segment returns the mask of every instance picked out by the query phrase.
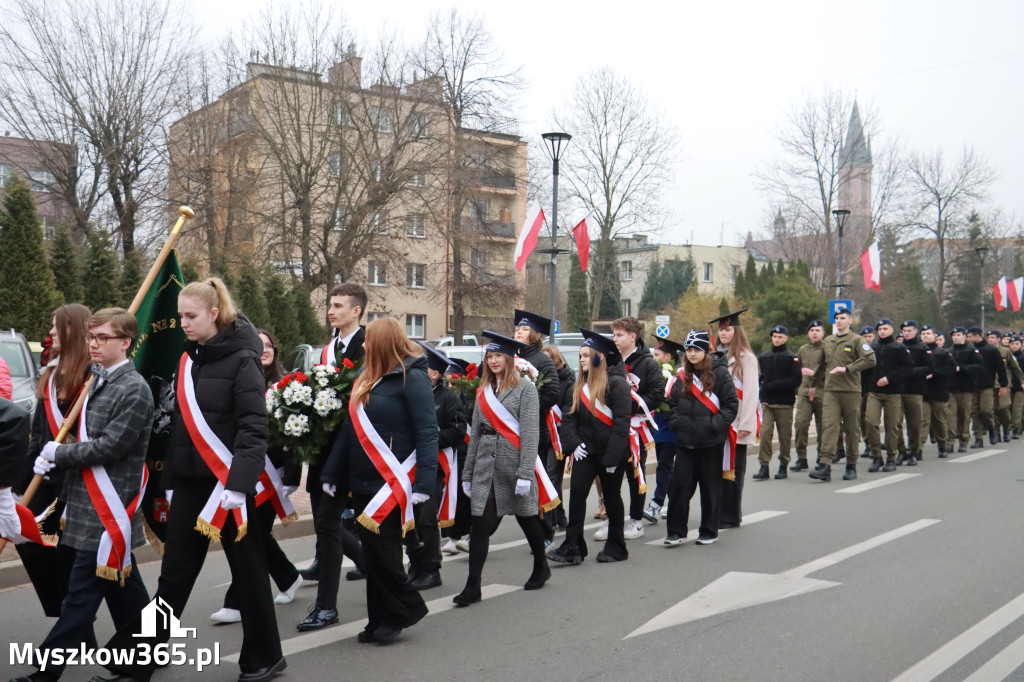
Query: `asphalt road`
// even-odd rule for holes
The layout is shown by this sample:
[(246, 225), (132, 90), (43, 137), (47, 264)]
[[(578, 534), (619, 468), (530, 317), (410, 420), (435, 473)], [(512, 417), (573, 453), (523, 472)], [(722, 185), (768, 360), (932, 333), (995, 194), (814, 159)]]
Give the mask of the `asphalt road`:
[[(801, 474), (784, 481), (746, 482), (743, 528), (725, 531), (716, 545), (663, 548), (664, 522), (647, 526), (645, 538), (629, 541), (630, 560), (605, 566), (589, 558), (582, 566), (556, 568), (546, 588), (530, 593), (521, 589), (532, 568), (529, 553), (515, 519), (507, 519), (495, 535), (484, 572), (485, 600), (465, 609), (452, 609), (451, 598), (462, 589), (467, 569), (466, 554), (444, 560), (443, 586), (424, 593), (432, 613), (389, 647), (355, 642), (365, 616), (363, 583), (342, 582), (339, 598), (341, 624), (302, 636), (294, 629), (315, 597), (315, 587), (303, 587), (294, 603), (276, 608), (289, 668), (281, 680), (620, 680), (938, 680), (1024, 680), (1024, 582), (1020, 502), (1024, 488), (1024, 440), (939, 461), (931, 445), (922, 464), (890, 474), (868, 474), (862, 461), (857, 482), (843, 482), (839, 465), (830, 484), (818, 483)], [(229, 575), (222, 553), (212, 554), (180, 624), (198, 629), (187, 650), (218, 643), (223, 658), (238, 653), (241, 625), (214, 626), (207, 618), (219, 606)], [(53, 622), (42, 616), (32, 589), (24, 586), (0, 592), (0, 641), (40, 643)], [(191, 668), (166, 668), (155, 680), (234, 680), (239, 668), (229, 659), (199, 675)], [(284, 541), (285, 550), (299, 566), (312, 559), (313, 537)], [(100, 667), (69, 669), (64, 679), (85, 680)], [(112, 627), (104, 610), (95, 625), (102, 643)], [(154, 589), (159, 565), (141, 566), (147, 585)], [(9, 666), (6, 653), (0, 663), (7, 676), (25, 673), (25, 666)]]

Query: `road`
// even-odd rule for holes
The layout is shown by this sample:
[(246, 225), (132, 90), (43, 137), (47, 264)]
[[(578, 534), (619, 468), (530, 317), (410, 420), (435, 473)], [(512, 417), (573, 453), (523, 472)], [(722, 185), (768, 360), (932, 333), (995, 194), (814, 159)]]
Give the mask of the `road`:
[[(647, 526), (645, 538), (629, 541), (630, 560), (619, 564), (600, 565), (590, 558), (580, 567), (557, 567), (543, 591), (522, 591), (532, 563), (517, 523), (507, 518), (495, 535), (484, 572), (485, 600), (468, 608), (452, 609), (451, 597), (462, 589), (468, 567), (465, 553), (445, 560), (442, 586), (424, 593), (432, 614), (389, 647), (357, 644), (355, 637), (365, 618), (363, 583), (343, 582), (339, 597), (341, 624), (301, 636), (294, 628), (312, 602), (316, 588), (303, 587), (294, 603), (276, 608), (289, 666), (282, 680), (593, 680), (874, 680), (927, 681), (1024, 679), (1024, 583), (1020, 502), (1022, 495), (1024, 442), (1015, 442), (939, 461), (931, 445), (923, 464), (890, 474), (868, 474), (862, 462), (858, 482), (842, 482), (839, 466), (831, 483), (818, 483), (801, 474), (782, 481), (746, 482), (743, 528), (725, 531), (716, 545), (663, 548), (664, 522)], [(207, 616), (218, 608), (229, 576), (222, 553), (212, 554), (180, 623), (199, 631), (188, 647), (218, 645), (226, 658), (240, 650), (241, 626), (212, 626)], [(7, 642), (41, 642), (52, 622), (41, 616), (32, 588), (18, 587), (0, 592), (0, 639)], [(167, 668), (155, 680), (235, 680), (238, 666), (227, 660), (200, 675), (189, 669)], [(285, 540), (284, 549), (300, 566), (312, 559), (313, 537)], [(152, 591), (159, 566), (151, 563), (140, 568)], [(96, 623), (101, 642), (112, 628), (105, 610)], [(87, 679), (100, 668), (69, 670), (64, 679)], [(24, 666), (13, 666), (7, 674), (23, 674)]]

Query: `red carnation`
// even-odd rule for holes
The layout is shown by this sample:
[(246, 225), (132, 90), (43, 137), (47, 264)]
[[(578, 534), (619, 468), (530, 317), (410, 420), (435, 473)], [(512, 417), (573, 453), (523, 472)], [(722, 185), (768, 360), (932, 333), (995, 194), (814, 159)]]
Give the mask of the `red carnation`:
[(354, 364), (350, 359), (346, 358), (342, 360), (342, 363), (343, 367), (350, 370), (354, 368)]
[(472, 363), (467, 366), (466, 376), (468, 380), (472, 380), (476, 378), (478, 372), (478, 368), (476, 363)]
[(455, 373), (450, 375), (450, 380), (454, 380), (453, 381), (462, 379), (462, 375), (458, 373)]
[(302, 372), (297, 372), (292, 375), (294, 380), (298, 381), (301, 383), (306, 383), (307, 379), (306, 375)]

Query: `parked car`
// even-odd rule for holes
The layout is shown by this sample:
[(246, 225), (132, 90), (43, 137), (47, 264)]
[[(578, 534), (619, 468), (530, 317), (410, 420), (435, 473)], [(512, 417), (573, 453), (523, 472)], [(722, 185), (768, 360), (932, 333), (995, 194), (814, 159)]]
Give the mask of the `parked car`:
[(319, 364), (322, 351), (324, 346), (313, 346), (309, 344), (301, 344), (281, 358), (281, 364), (286, 372), (293, 372), (298, 371), (309, 372), (315, 364)]
[[(435, 348), (442, 348), (455, 346), (455, 340), (453, 336), (444, 336), (425, 340), (425, 341)], [(480, 346), (477, 336), (472, 334), (464, 334), (462, 338), (462, 346)]]
[(13, 330), (0, 334), (0, 355), (9, 367), (13, 388), (12, 401), (33, 413), (37, 404), (36, 391), (39, 378), (38, 364), (34, 359), (28, 343), (23, 335)]
[(475, 345), (456, 346), (450, 345), (437, 348), (450, 358), (461, 360), (479, 365), (483, 362), (484, 352), (485, 346)]

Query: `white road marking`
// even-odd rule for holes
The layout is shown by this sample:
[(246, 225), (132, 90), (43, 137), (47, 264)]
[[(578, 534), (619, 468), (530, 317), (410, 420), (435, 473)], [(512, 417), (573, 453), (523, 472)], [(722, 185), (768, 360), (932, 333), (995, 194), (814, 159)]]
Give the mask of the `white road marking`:
[(922, 519), (778, 574), (766, 574), (739, 572), (730, 572), (664, 611), (628, 635), (624, 639), (646, 634), (662, 629), (739, 609), (775, 601), (839, 585), (840, 583), (808, 578), (807, 575), (939, 522), (934, 519)]
[(964, 456), (949, 460), (952, 463), (966, 463), (989, 457), (995, 455), (1005, 453), (1006, 449), (994, 449), (992, 450), (984, 450), (980, 452)]
[[(744, 515), (742, 519), (742, 527), (762, 521), (771, 519), (789, 513), (785, 511), (762, 510), (751, 514)], [(689, 531), (686, 537), (688, 540), (698, 538), (698, 529), (694, 529)], [(664, 538), (657, 540), (646, 542), (647, 545), (664, 545)], [(723, 532), (733, 529), (722, 529)]]
[(839, 489), (833, 492), (856, 494), (920, 476), (921, 474), (898, 473), (865, 483)]
[[(893, 682), (928, 682), (940, 676), (969, 653), (1022, 616), (1024, 612), (1024, 594), (1022, 594), (950, 641), (893, 680)], [(996, 656), (1001, 656), (1012, 647), (1016, 646), (1016, 642)], [(1003, 678), (986, 678), (990, 680)], [(1017, 654), (1013, 652), (1007, 656)]]
[[(489, 545), (489, 553), (526, 545), (528, 544), (526, 538), (522, 539), (503, 543)], [(461, 552), (457, 555), (443, 555), (442, 562), (445, 563), (462, 560), (468, 561), (468, 553)], [(596, 529), (602, 526), (603, 522), (584, 525), (583, 530), (586, 531)], [(555, 535), (564, 534), (564, 531), (560, 531)]]
[(993, 682), (1006, 679), (1018, 669), (1024, 662), (1024, 635), (1005, 648), (964, 681), (967, 682)]
[[(359, 620), (335, 626), (330, 626), (320, 630), (288, 639), (282, 640), (282, 653), (286, 656), (337, 642), (354, 637), (367, 626), (367, 619)], [(521, 590), (523, 587), (499, 584), (489, 584), (483, 586), (481, 590), (483, 600)], [(455, 605), (452, 601), (453, 594), (427, 602), (427, 606), (429, 610), (428, 617), (454, 609)], [(240, 654), (233, 654), (220, 660), (231, 662), (237, 662)]]

